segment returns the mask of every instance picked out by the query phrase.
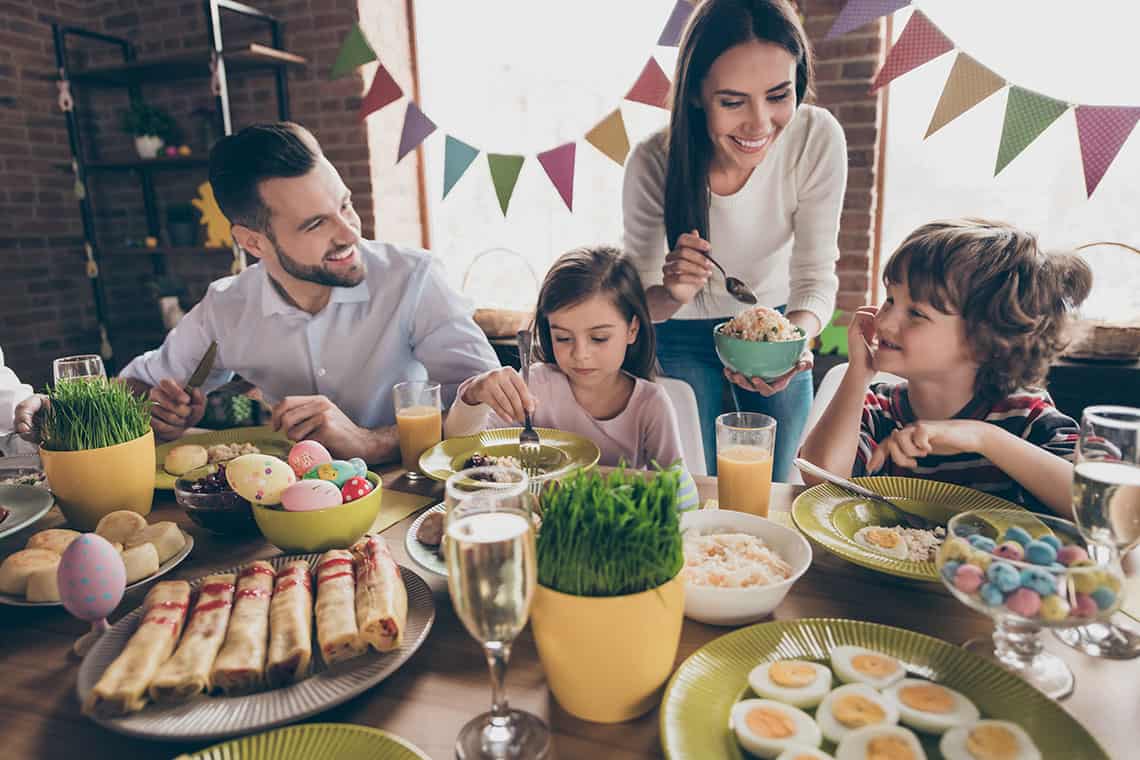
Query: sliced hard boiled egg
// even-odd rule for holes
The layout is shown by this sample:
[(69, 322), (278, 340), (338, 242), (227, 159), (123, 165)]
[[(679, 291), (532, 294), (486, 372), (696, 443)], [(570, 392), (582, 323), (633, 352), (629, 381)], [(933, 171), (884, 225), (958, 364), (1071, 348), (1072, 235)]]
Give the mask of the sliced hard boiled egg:
[(834, 760), (833, 756), (822, 751), (811, 747), (801, 745), (797, 745), (786, 750), (777, 757), (776, 760)]
[(863, 684), (849, 684), (839, 687), (826, 696), (817, 709), (815, 718), (824, 737), (838, 745), (849, 732), (871, 725), (894, 725), (898, 723), (899, 713), (896, 706), (874, 689)]
[(862, 683), (881, 690), (899, 681), (907, 674), (903, 664), (893, 657), (858, 646), (845, 645), (832, 648), (830, 657), (832, 667), (840, 680), (846, 683)]
[(811, 717), (799, 709), (772, 700), (762, 699), (746, 699), (734, 705), (731, 714), (731, 725), (740, 744), (748, 751), (762, 758), (774, 758), (790, 747), (804, 745), (817, 748), (821, 742), (820, 730)]
[(896, 532), (890, 528), (878, 526), (867, 526), (860, 529), (854, 534), (853, 539), (857, 544), (872, 551), (897, 559), (904, 560), (908, 558), (909, 551), (903, 538)]
[(942, 737), (939, 748), (946, 760), (1041, 760), (1041, 754), (1028, 734), (1019, 726), (1013, 722), (994, 720), (982, 720), (972, 725), (949, 729)]
[(978, 721), (980, 714), (978, 708), (964, 695), (947, 687), (924, 680), (908, 678), (888, 688), (883, 694), (897, 706), (902, 723), (926, 733), (941, 734), (951, 728), (968, 725)]
[(848, 733), (836, 750), (836, 760), (927, 760), (926, 754), (914, 733), (900, 726), (870, 726)]
[(779, 701), (795, 707), (808, 708), (818, 705), (831, 689), (832, 673), (825, 665), (799, 660), (780, 660), (756, 666), (749, 674), (748, 681), (753, 691), (760, 697)]

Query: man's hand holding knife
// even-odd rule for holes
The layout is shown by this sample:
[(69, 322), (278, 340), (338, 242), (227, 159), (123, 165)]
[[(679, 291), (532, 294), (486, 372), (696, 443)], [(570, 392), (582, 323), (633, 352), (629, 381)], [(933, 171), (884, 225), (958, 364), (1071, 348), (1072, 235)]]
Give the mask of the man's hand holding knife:
[(205, 395), (200, 389), (212, 370), (217, 350), (217, 342), (212, 342), (207, 351), (190, 377), (184, 385), (179, 385), (174, 379), (166, 378), (149, 390), (149, 397), (152, 402), (151, 417), (152, 428), (160, 439), (170, 440), (181, 436), (187, 428), (194, 426), (203, 418), (205, 410)]

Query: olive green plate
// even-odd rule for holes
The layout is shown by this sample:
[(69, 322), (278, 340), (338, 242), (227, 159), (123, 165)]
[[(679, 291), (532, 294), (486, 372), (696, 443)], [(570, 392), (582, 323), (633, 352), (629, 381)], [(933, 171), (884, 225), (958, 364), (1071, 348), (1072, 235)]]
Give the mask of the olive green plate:
[[(1045, 757), (1072, 760), (1109, 760), (1108, 755), (1085, 729), (1057, 704), (1019, 678), (984, 659), (938, 639), (902, 629), (867, 622), (837, 619), (807, 619), (754, 625), (717, 638), (695, 652), (681, 664), (666, 688), (660, 713), (660, 734), (667, 759), (738, 760), (748, 756), (741, 750), (730, 727), (730, 709), (740, 699), (754, 696), (746, 683), (749, 671), (759, 664), (780, 659), (803, 659), (828, 664), (828, 653), (838, 645), (864, 646), (894, 657), (905, 665), (909, 676), (929, 679), (961, 692), (975, 703), (985, 718), (1014, 721), (1028, 733)], [(941, 759), (936, 738), (918, 733), (930, 760)], [(825, 741), (823, 751), (834, 752), (834, 746)]]
[(305, 760), (321, 757), (336, 758), (352, 758), (356, 760), (429, 760), (429, 756), (409, 742), (389, 732), (360, 725), (330, 723), (314, 723), (288, 727), (236, 739), (212, 746), (191, 754), (180, 755), (176, 760)]
[[(515, 427), (489, 430), (475, 435), (444, 440), (423, 453), (419, 461), (420, 470), (429, 477), (442, 481), (463, 468), (465, 462), (474, 452), (492, 456), (506, 456), (519, 457), (519, 434), (523, 428)], [(545, 428), (536, 428), (541, 443), (540, 468), (543, 473), (534, 480), (544, 481), (556, 479), (577, 468), (588, 468), (594, 466), (600, 458), (600, 450), (593, 442), (582, 436), (569, 432)]]
[[(900, 524), (888, 508), (857, 496), (833, 484), (825, 483), (807, 489), (794, 500), (792, 511), (793, 519), (803, 533), (832, 553), (856, 564), (888, 574), (909, 579), (934, 582), (939, 579), (934, 561), (922, 562), (896, 559), (874, 551), (854, 542), (853, 535), (862, 528), (871, 525), (893, 526)], [(986, 508), (1021, 509), (1018, 505), (988, 494), (958, 485), (923, 479), (898, 477), (864, 477), (852, 479), (858, 484), (889, 498), (906, 511), (921, 516), (935, 525), (945, 526), (949, 519), (958, 512)]]
[[(206, 447), (224, 443), (251, 443), (259, 448), (262, 453), (286, 459), (293, 443), (282, 433), (276, 432), (269, 425), (228, 429), (188, 435), (156, 447), (155, 489), (172, 490), (178, 477), (163, 471), (163, 463), (166, 455), (173, 446), (194, 444)], [(208, 473), (209, 469), (204, 467), (179, 477), (195, 479)]]

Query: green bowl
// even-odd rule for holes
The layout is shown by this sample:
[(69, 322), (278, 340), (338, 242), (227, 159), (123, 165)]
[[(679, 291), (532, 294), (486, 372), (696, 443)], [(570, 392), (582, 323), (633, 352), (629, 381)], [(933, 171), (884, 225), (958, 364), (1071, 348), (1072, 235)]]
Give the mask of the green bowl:
[(266, 540), (286, 552), (307, 553), (327, 551), (336, 548), (346, 548), (367, 532), (380, 511), (382, 491), (380, 477), (369, 471), (366, 476), (373, 486), (373, 490), (363, 497), (341, 505), (318, 510), (293, 512), (283, 510), (279, 507), (269, 507), (257, 504), (251, 504), (255, 522)]
[(794, 368), (807, 343), (807, 339), (802, 330), (797, 327), (800, 338), (795, 340), (770, 342), (746, 340), (723, 334), (722, 329), (727, 322), (716, 325), (713, 329), (713, 336), (717, 355), (725, 366), (747, 377), (759, 377), (763, 379), (778, 378)]

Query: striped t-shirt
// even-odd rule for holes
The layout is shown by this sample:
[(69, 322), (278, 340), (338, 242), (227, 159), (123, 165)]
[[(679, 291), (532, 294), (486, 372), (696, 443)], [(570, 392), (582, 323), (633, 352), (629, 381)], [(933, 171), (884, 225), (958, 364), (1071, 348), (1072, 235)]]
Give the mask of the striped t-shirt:
[[(1079, 433), (1078, 425), (1055, 407), (1047, 391), (1022, 389), (994, 403), (976, 396), (951, 419), (984, 420), (1065, 459), (1072, 460)], [(883, 468), (874, 474), (922, 478), (964, 485), (1043, 511), (1047, 511), (1033, 496), (982, 455), (969, 452), (947, 456), (928, 456), (917, 460), (918, 467), (910, 469), (899, 466), (889, 458)], [(860, 438), (852, 473), (856, 476), (867, 475), (866, 467), (876, 447), (896, 430), (918, 421), (909, 401), (907, 383), (881, 383), (872, 384), (865, 397), (861, 423)]]

